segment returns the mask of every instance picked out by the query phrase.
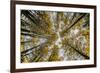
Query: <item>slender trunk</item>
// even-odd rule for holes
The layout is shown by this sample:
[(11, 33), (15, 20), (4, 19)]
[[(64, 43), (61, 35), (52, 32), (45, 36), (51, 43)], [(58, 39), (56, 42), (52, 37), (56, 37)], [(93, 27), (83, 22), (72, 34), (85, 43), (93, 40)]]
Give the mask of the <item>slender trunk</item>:
[(77, 23), (87, 14), (83, 14), (81, 15), (80, 15), (77, 19), (72, 22), (70, 27), (66, 28), (65, 26), (64, 30), (60, 33), (62, 33), (66, 32), (67, 34), (68, 30), (70, 30), (74, 25), (75, 27), (76, 23)]
[(78, 50), (74, 47), (67, 43), (67, 45), (74, 49), (75, 51), (81, 55), (86, 59), (89, 59), (89, 57), (83, 53)]

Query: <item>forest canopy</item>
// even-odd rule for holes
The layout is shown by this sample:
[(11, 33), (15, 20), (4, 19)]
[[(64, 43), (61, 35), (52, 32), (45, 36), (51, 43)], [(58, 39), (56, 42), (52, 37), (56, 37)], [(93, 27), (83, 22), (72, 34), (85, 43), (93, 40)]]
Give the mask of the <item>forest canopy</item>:
[(43, 62), (60, 61), (78, 60), (83, 60), (91, 58), (90, 57), (90, 27), (89, 29), (90, 24), (89, 19), (90, 21), (90, 14), (88, 13), (70, 12), (64, 12), (50, 11), (46, 11), (28, 10), (21, 10), (20, 21), (21, 27), (21, 31), (20, 36), (21, 34), (20, 40), (21, 46), (20, 50), (21, 56), (21, 63), (39, 62)]

